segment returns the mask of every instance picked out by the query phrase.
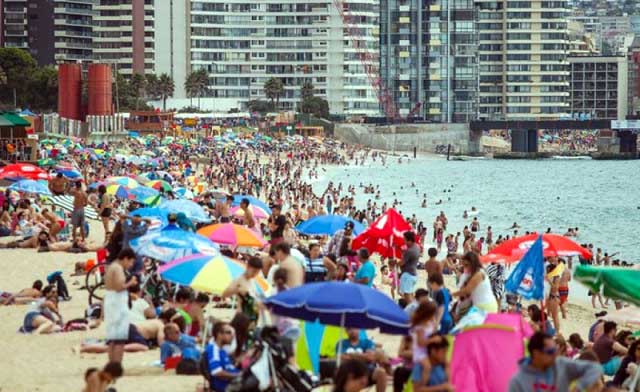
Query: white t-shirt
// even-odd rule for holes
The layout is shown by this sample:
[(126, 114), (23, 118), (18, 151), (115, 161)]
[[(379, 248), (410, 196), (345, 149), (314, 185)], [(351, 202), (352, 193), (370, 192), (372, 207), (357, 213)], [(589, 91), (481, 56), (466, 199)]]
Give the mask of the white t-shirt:
[(150, 307), (150, 304), (146, 300), (142, 298), (138, 298), (132, 302), (131, 307), (129, 311), (130, 322), (134, 324), (140, 322), (147, 320), (144, 313), (146, 309)]

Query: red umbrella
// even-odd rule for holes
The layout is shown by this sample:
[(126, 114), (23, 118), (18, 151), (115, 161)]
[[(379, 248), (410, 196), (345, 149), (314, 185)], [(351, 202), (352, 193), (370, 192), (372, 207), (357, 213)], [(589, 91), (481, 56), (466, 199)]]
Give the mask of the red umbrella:
[(51, 178), (48, 173), (40, 168), (34, 165), (26, 163), (18, 163), (12, 164), (0, 168), (0, 179), (9, 179), (16, 180), (20, 179), (43, 180), (47, 180)]
[[(512, 263), (520, 260), (540, 235), (536, 233), (531, 234), (515, 238), (504, 242), (492, 250), (486, 255), (481, 257), (481, 261), (485, 263), (490, 263), (494, 262), (501, 263)], [(586, 259), (591, 259), (592, 255), (591, 252), (570, 239), (564, 236), (553, 234), (542, 234), (543, 255), (547, 257), (579, 256)]]
[(366, 248), (372, 253), (377, 253), (384, 257), (399, 257), (402, 252), (402, 248), (405, 244), (403, 236), (404, 232), (413, 230), (411, 226), (398, 212), (393, 209), (389, 209), (382, 215), (370, 226), (353, 240), (352, 247), (354, 249)]

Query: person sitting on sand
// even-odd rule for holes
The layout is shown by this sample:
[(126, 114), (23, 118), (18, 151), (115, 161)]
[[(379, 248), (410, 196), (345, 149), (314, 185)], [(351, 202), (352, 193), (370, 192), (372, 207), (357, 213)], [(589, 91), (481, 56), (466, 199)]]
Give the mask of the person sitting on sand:
[(371, 385), (376, 385), (376, 392), (384, 392), (386, 389), (388, 375), (383, 367), (378, 367), (377, 364), (384, 364), (388, 361), (383, 352), (377, 350), (373, 341), (369, 339), (361, 337), (361, 330), (354, 328), (349, 328), (347, 331), (347, 338), (336, 344), (336, 354), (341, 356), (342, 361), (353, 360), (361, 360), (367, 363), (369, 377), (368, 379)]
[(209, 388), (215, 392), (221, 392), (225, 391), (229, 383), (233, 378), (237, 377), (240, 372), (235, 366), (229, 354), (223, 348), (232, 343), (234, 334), (233, 328), (226, 322), (218, 322), (213, 327), (212, 336), (213, 334), (213, 342), (207, 345), (203, 354), (207, 365), (207, 369), (210, 375), (209, 379), (210, 383)]
[(615, 375), (619, 368), (622, 360), (621, 355), (626, 355), (628, 351), (627, 348), (615, 340), (617, 325), (614, 321), (606, 321), (604, 324), (604, 333), (595, 342), (593, 346), (593, 350), (597, 355), (603, 370), (606, 375), (611, 376)]
[[(162, 345), (165, 339), (164, 334), (164, 322), (160, 319), (155, 319), (151, 320), (147, 320), (134, 324), (130, 324), (128, 328), (128, 337), (123, 342), (123, 351), (131, 353), (134, 352), (142, 352), (147, 351), (151, 348)], [(79, 353), (105, 353), (109, 352), (110, 348), (106, 343), (81, 343)]]
[(128, 288), (130, 305), (129, 314), (129, 318), (132, 323), (141, 322), (150, 319), (154, 319), (156, 316), (156, 312), (152, 304), (148, 300), (144, 298), (141, 288), (139, 284), (135, 284)]
[(30, 308), (24, 317), (22, 329), (25, 333), (45, 334), (62, 331), (63, 320), (58, 311), (57, 302), (57, 291), (55, 286), (49, 285), (44, 288), (42, 292), (43, 298), (38, 299)]
[(83, 388), (83, 392), (107, 392), (110, 385), (123, 375), (123, 369), (121, 364), (117, 362), (110, 362), (101, 370), (94, 368), (89, 368), (85, 373), (85, 387)]
[(190, 359), (197, 362), (200, 358), (200, 354), (197, 348), (195, 339), (181, 332), (179, 326), (171, 321), (164, 326), (164, 332), (165, 340), (160, 347), (160, 361), (164, 364), (168, 358), (179, 355), (184, 359)]

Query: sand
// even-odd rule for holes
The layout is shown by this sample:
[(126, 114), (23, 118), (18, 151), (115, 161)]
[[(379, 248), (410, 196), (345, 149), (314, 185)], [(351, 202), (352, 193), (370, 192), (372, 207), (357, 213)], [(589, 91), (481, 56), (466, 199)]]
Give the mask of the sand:
[[(102, 367), (107, 361), (107, 354), (77, 354), (71, 350), (79, 345), (86, 338), (104, 338), (104, 328), (86, 332), (73, 332), (39, 336), (21, 334), (17, 332), (23, 321), (28, 306), (1, 306), (0, 311), (0, 391), (20, 392), (25, 391), (80, 391), (84, 385), (83, 376), (87, 367)], [(20, 250), (12, 249), (0, 249), (0, 262), (2, 269), (0, 276), (0, 289), (4, 291), (17, 291), (30, 286), (35, 279), (45, 280), (47, 274), (57, 270), (62, 270), (69, 286), (72, 301), (60, 303), (60, 312), (66, 320), (82, 317), (88, 304), (86, 291), (78, 289), (84, 284), (84, 277), (71, 277), (75, 262), (93, 258), (96, 254), (38, 253), (33, 249)], [(203, 383), (203, 378), (198, 376), (179, 376), (150, 365), (159, 359), (159, 349), (144, 353), (125, 354), (124, 362), (125, 376), (115, 384), (119, 391), (195, 391), (197, 385)], [(594, 319), (592, 310), (584, 306), (570, 305), (570, 320), (565, 320), (562, 328), (566, 337), (571, 332), (579, 332), (584, 338)], [(370, 335), (377, 343), (382, 344), (388, 354), (395, 356), (399, 342), (399, 337), (383, 335), (373, 331)], [(222, 318), (230, 318), (232, 311), (211, 308), (207, 313)], [(102, 238), (102, 229), (94, 222), (92, 240)]]

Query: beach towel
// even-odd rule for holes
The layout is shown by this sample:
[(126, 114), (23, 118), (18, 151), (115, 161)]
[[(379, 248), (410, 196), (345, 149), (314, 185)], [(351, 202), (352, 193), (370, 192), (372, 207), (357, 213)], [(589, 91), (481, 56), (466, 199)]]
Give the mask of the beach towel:
[(128, 340), (129, 332), (129, 319), (128, 296), (128, 290), (117, 292), (108, 289), (105, 294), (103, 304), (104, 320), (106, 327), (106, 339), (114, 341), (124, 341)]

